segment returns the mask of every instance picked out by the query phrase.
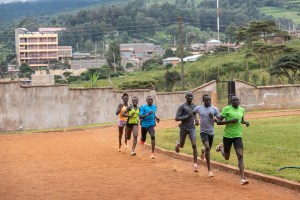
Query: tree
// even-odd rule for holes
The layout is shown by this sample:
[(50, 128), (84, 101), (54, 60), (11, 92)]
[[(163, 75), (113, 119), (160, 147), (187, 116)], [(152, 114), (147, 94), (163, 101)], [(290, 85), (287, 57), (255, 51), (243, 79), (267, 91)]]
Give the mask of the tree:
[(269, 73), (273, 76), (279, 77), (280, 76), (285, 76), (288, 78), (288, 82), (291, 84), (294, 84), (297, 79), (299, 75), (300, 67), (300, 52), (295, 52), (297, 53), (289, 54), (285, 55), (278, 59), (274, 64), (272, 68), (270, 68)]
[(117, 67), (115, 66), (120, 65), (121, 60), (120, 47), (120, 43), (118, 41), (114, 41), (110, 43), (108, 51), (106, 55), (106, 59), (109, 66), (113, 67)]
[(181, 79), (180, 73), (176, 71), (171, 71), (171, 73), (168, 69), (164, 76), (166, 89), (168, 91), (172, 91), (173, 88), (176, 82), (176, 81), (180, 81)]
[(174, 52), (170, 49), (166, 49), (165, 54), (164, 53), (163, 58), (172, 57), (174, 56)]
[(28, 73), (28, 72), (32, 73), (33, 71), (30, 67), (28, 63), (22, 63), (20, 67), (20, 72), (23, 73)]

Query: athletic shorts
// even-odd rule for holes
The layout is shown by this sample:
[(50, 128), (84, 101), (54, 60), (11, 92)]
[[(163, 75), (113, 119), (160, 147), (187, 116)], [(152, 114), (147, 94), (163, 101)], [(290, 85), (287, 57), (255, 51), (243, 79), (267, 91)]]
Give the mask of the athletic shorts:
[(189, 139), (192, 141), (196, 141), (196, 135), (195, 128), (194, 130), (193, 128), (188, 130), (184, 129), (180, 129), (180, 144), (183, 145), (185, 144), (185, 142), (187, 135), (189, 135)]
[(209, 144), (210, 149), (212, 146), (213, 141), (214, 137), (214, 135), (207, 134), (206, 132), (201, 132), (200, 135), (201, 139), (203, 143), (206, 142), (210, 143)]
[(233, 143), (235, 150), (239, 148), (243, 149), (243, 144), (242, 139), (241, 137), (233, 138), (227, 138), (223, 137), (223, 141), (224, 151), (226, 153), (230, 153), (231, 147)]
[(152, 137), (150, 138), (155, 138), (155, 133), (154, 126), (150, 126), (150, 127), (145, 128), (147, 127), (142, 127), (141, 130), (142, 137), (141, 139), (144, 143), (146, 140), (147, 131), (150, 135)]
[(126, 127), (127, 127), (131, 129), (134, 127), (132, 126), (138, 126), (138, 124), (128, 124), (127, 122)]
[(126, 125), (127, 121), (125, 121), (119, 120), (118, 125), (118, 127), (124, 127)]

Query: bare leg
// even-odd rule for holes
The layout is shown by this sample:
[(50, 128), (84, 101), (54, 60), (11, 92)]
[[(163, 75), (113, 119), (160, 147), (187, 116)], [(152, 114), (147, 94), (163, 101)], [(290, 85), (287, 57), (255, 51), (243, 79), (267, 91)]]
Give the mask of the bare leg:
[(210, 160), (210, 149), (211, 149), (209, 145), (209, 143), (210, 142), (207, 141), (203, 142), (203, 143), (205, 147), (205, 156), (207, 164), (208, 170), (209, 171), (211, 171)]
[(124, 127), (118, 127), (119, 133), (119, 148), (121, 148), (122, 142), (121, 143), (123, 132)]
[(238, 166), (240, 171), (241, 179), (242, 179), (246, 178), (244, 176), (244, 169), (243, 154), (243, 150), (242, 148), (238, 148), (236, 149), (236, 153), (238, 160)]
[(193, 151), (194, 163), (197, 163), (197, 155), (198, 157), (197, 150), (196, 141), (192, 141), (192, 147)]
[(138, 126), (133, 126), (132, 131), (133, 129), (133, 141), (132, 148), (132, 152), (135, 152), (136, 144), (137, 144), (138, 130)]

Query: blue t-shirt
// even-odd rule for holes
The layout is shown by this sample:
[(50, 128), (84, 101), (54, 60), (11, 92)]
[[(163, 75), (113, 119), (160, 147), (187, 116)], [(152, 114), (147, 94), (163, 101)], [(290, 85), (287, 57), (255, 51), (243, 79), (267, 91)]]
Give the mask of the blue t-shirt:
[(146, 114), (150, 112), (151, 110), (153, 113), (151, 115), (147, 116), (146, 117), (142, 119), (142, 127), (147, 128), (151, 126), (155, 126), (156, 125), (155, 120), (156, 112), (157, 108), (156, 105), (153, 104), (150, 106), (146, 104), (142, 106), (141, 105), (139, 115), (141, 116)]

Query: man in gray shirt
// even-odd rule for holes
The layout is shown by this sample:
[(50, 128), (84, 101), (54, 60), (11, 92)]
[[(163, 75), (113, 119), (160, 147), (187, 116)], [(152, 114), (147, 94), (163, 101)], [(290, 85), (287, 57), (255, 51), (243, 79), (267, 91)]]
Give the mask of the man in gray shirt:
[(194, 172), (198, 172), (197, 157), (196, 136), (195, 128), (195, 124), (199, 126), (199, 123), (195, 117), (194, 112), (193, 114), (195, 107), (196, 109), (196, 105), (192, 103), (193, 99), (193, 95), (192, 92), (188, 92), (185, 96), (186, 100), (186, 102), (182, 104), (178, 107), (175, 119), (177, 121), (181, 121), (181, 124), (179, 125), (180, 129), (180, 133), (179, 137), (180, 141), (176, 141), (176, 145), (175, 150), (178, 154), (180, 150), (180, 148), (184, 147), (186, 136), (189, 135), (190, 140), (192, 144), (194, 160), (194, 166), (193, 168)]
[(200, 136), (203, 143), (205, 147), (205, 149), (201, 148), (201, 158), (203, 161), (204, 157), (204, 153), (206, 159), (208, 170), (208, 177), (213, 177), (213, 174), (211, 170), (210, 163), (210, 150), (212, 146), (214, 135), (214, 122), (216, 122), (215, 116), (217, 118), (221, 117), (217, 108), (211, 105), (211, 98), (209, 95), (205, 94), (204, 96), (203, 94), (203, 99), (204, 105), (197, 106), (194, 110), (193, 114), (199, 114), (200, 118)]

